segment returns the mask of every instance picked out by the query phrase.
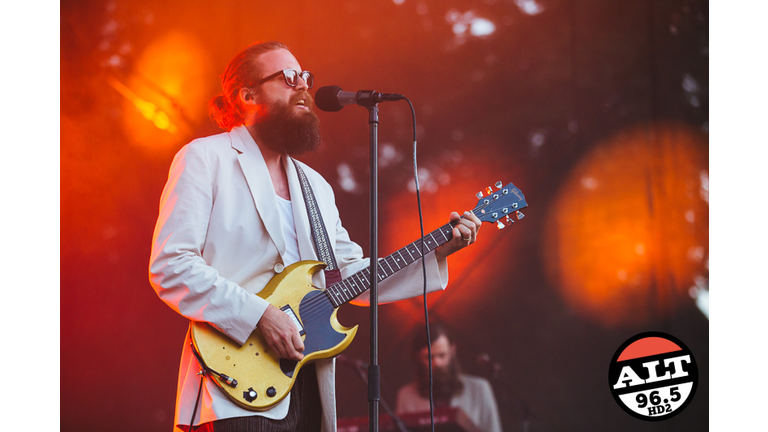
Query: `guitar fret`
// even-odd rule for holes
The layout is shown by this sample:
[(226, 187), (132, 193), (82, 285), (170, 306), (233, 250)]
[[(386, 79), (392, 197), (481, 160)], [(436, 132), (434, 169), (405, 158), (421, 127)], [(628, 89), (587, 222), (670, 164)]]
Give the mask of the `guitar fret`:
[(408, 250), (406, 246), (405, 248), (402, 248), (406, 250), (406, 253), (407, 251), (412, 261), (410, 262), (414, 262), (415, 260)]
[(407, 249), (404, 248), (400, 250), (403, 251), (405, 251), (407, 253), (407, 257), (402, 255), (402, 251), (401, 254), (408, 265), (416, 261), (415, 260), (410, 254)]
[(369, 288), (369, 269), (366, 268), (366, 269), (358, 273), (357, 272), (357, 276), (362, 285), (364, 291), (365, 290)]
[[(332, 289), (332, 294), (333, 294), (337, 297), (334, 300), (335, 304), (337, 302), (339, 305), (344, 303), (343, 299), (343, 297), (341, 302), (338, 298), (340, 295), (337, 288), (336, 290), (335, 286), (333, 290)], [(338, 307), (337, 305), (336, 307)]]
[(346, 279), (346, 280), (353, 295), (353, 297), (357, 295), (363, 291), (359, 291), (359, 286), (358, 288), (357, 283), (354, 279), (350, 278), (351, 279)]
[[(390, 268), (391, 274), (394, 274), (395, 271), (394, 270), (389, 263), (386, 258), (382, 260), (382, 261), (387, 264), (388, 267)], [(384, 270), (383, 266), (382, 265), (382, 270)], [(388, 274), (387, 276), (389, 276)]]
[(356, 274), (356, 277), (357, 275), (359, 281), (364, 285), (362, 286), (367, 286), (368, 283), (369, 273), (368, 269), (363, 270), (365, 271)]
[[(382, 281), (393, 274), (416, 261), (422, 257), (421, 247), (426, 255), (442, 244), (450, 240), (452, 234), (453, 226), (448, 224), (426, 235), (423, 239), (419, 239), (389, 255), (379, 259), (376, 268), (378, 282)], [(329, 291), (333, 291), (330, 296), (332, 304), (337, 307), (353, 299), (370, 288), (371, 273), (370, 266), (351, 275), (332, 287)], [(442, 235), (442, 239), (436, 236), (437, 232)]]
[[(345, 286), (346, 284), (343, 280), (341, 284), (341, 288), (344, 294), (343, 295), (346, 301), (347, 301), (352, 298), (352, 297), (348, 291), (346, 286)], [(345, 298), (349, 295), (349, 299)]]
[[(402, 255), (400, 258), (392, 258), (394, 259), (394, 263), (398, 266), (398, 270), (402, 269), (402, 268), (398, 262), (402, 260)], [(398, 253), (399, 256), (399, 252), (395, 252)], [(394, 257), (394, 253), (393, 256)]]
[(347, 292), (350, 296), (350, 298), (355, 298), (358, 293), (355, 285), (353, 280), (347, 279), (346, 278), (343, 282), (345, 283), (347, 290)]
[(357, 286), (358, 294), (365, 292), (364, 291), (368, 289), (368, 285), (367, 281), (363, 280), (362, 275), (358, 275), (356, 280), (355, 283), (356, 288)]
[[(430, 233), (429, 236), (431, 238), (435, 245), (436, 248), (437, 245), (437, 241), (434, 237), (433, 233)], [(433, 248), (429, 250), (435, 249)]]
[(355, 297), (361, 293), (363, 291), (359, 291), (355, 285), (353, 280), (347, 280), (348, 291), (350, 294), (350, 299), (354, 298)]

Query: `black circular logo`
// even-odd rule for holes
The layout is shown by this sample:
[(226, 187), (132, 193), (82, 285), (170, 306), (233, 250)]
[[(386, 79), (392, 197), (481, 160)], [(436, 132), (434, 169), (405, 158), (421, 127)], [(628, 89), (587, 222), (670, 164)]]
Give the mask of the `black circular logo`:
[(609, 368), (609, 382), (611, 393), (618, 404), (629, 414), (640, 419), (650, 421), (664, 420), (672, 417), (684, 409), (694, 396), (698, 381), (698, 369), (692, 352), (678, 339), (668, 334), (660, 332), (647, 332), (635, 336), (624, 342), (614, 355)]

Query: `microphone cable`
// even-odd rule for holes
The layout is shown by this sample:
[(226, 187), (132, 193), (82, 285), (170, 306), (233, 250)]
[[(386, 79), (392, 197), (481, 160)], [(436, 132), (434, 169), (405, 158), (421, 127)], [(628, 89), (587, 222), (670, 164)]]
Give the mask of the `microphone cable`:
[(423, 290), (422, 294), (425, 322), (425, 326), (428, 354), (429, 384), (430, 420), (431, 432), (435, 432), (434, 417), (433, 378), (431, 340), (429, 324), (429, 314), (427, 302), (427, 287), (426, 264), (424, 260), (424, 227), (418, 175), (417, 160), (417, 135), (415, 114), (415, 110), (413, 104), (407, 97), (402, 97), (409, 105), (411, 110), (413, 123), (412, 127), (413, 131), (413, 165), (415, 186), (420, 226), (421, 242), (421, 257), (423, 280)]

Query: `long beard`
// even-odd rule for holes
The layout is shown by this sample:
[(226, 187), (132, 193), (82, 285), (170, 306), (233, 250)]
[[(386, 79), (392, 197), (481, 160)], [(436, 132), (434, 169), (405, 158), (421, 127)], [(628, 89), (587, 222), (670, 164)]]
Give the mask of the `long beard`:
[[(460, 370), (458, 363), (454, 357), (449, 364), (447, 370), (438, 369), (433, 367), (433, 393), (434, 401), (436, 406), (448, 406), (452, 397), (457, 395), (463, 390), (463, 384), (459, 378)], [(420, 366), (418, 376), (418, 389), (421, 396), (425, 398), (429, 398), (429, 373), (428, 366)]]
[(316, 149), (322, 140), (319, 127), (319, 120), (311, 109), (304, 113), (296, 113), (294, 105), (297, 99), (304, 98), (309, 107), (313, 101), (309, 94), (292, 96), (290, 103), (282, 103), (273, 105), (265, 120), (256, 126), (257, 132), (262, 144), (274, 151), (291, 155), (299, 155)]

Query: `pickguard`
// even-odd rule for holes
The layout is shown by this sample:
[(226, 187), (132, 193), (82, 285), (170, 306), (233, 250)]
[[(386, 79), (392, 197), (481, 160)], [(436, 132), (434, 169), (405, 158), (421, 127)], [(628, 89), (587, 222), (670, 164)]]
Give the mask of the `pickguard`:
[[(305, 356), (315, 352), (327, 350), (341, 343), (344, 339), (346, 335), (338, 332), (332, 327), (331, 315), (334, 310), (331, 304), (319, 298), (315, 299), (318, 295), (324, 295), (324, 292), (315, 290), (308, 293), (301, 301), (299, 307), (299, 312), (306, 335), (304, 342), (305, 347), (303, 352)], [(292, 378), (296, 369), (297, 361), (284, 359), (280, 359), (280, 369), (287, 377)]]

